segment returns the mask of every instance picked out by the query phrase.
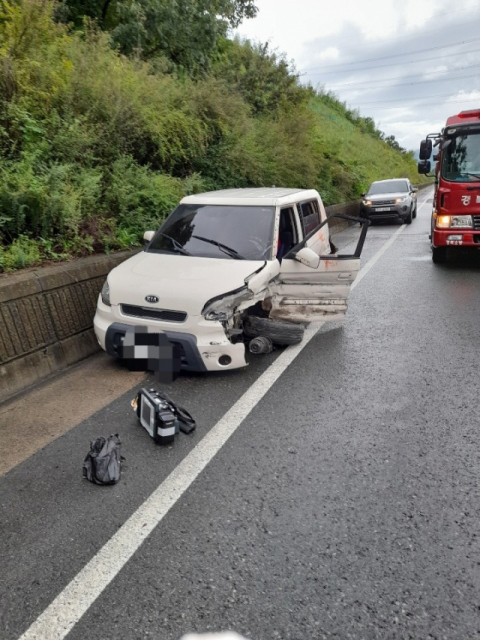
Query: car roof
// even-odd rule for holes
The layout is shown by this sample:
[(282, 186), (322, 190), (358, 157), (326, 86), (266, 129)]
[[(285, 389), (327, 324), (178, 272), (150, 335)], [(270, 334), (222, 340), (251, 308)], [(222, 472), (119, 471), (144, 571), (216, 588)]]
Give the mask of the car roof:
[(254, 188), (232, 189), (221, 190), (208, 192), (187, 196), (181, 200), (181, 204), (208, 204), (217, 205), (221, 204), (230, 205), (259, 206), (274, 206), (316, 198), (320, 198), (318, 192), (311, 189), (300, 189), (290, 188), (273, 187), (269, 188)]
[(408, 182), (408, 178), (390, 178), (392, 179), (388, 179), (377, 181), (372, 182), (371, 184), (379, 184), (387, 182), (398, 181), (404, 181)]

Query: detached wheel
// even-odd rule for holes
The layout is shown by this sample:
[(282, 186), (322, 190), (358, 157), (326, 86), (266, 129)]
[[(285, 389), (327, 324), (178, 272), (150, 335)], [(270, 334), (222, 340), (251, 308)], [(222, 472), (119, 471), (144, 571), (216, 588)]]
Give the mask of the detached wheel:
[(435, 264), (443, 264), (447, 262), (447, 247), (432, 247), (432, 259)]
[(304, 335), (304, 328), (302, 325), (252, 316), (247, 316), (244, 321), (243, 326), (245, 335), (250, 338), (263, 337), (269, 338), (273, 344), (285, 346), (301, 343)]

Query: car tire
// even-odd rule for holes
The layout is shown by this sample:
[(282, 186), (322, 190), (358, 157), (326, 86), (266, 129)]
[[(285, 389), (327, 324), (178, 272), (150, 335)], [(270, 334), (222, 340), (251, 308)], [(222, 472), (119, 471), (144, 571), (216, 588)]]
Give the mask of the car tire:
[(253, 316), (247, 316), (243, 323), (244, 334), (249, 338), (262, 337), (269, 338), (274, 345), (286, 346), (300, 343), (304, 335), (304, 326), (297, 324)]
[(432, 259), (435, 264), (443, 264), (447, 262), (447, 247), (444, 246), (440, 247), (433, 247), (432, 245)]
[(415, 207), (413, 213), (413, 218), (416, 218), (417, 216), (417, 204), (415, 204)]
[(412, 222), (412, 210), (410, 210), (409, 215), (405, 218), (404, 223), (407, 224), (411, 224)]

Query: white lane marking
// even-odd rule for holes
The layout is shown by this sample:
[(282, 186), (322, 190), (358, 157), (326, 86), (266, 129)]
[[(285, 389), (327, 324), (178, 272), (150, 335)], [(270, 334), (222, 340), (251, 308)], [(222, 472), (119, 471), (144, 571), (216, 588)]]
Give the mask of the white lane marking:
[(355, 280), (351, 286), (351, 290), (353, 290), (368, 272), (382, 256), (393, 243), (399, 235), (403, 232), (407, 225), (403, 224), (398, 229), (390, 238), (381, 248), (366, 264), (359, 272)]
[[(18, 640), (63, 640), (108, 585), (112, 581), (159, 523), (189, 487), (302, 350), (306, 347), (325, 322), (308, 326), (302, 343), (287, 348), (243, 395), (147, 499), (65, 588)], [(402, 225), (360, 271), (351, 288), (356, 286), (406, 227)]]
[(125, 523), (57, 597), (22, 636), (20, 640), (62, 640), (103, 591), (188, 488), (289, 365), (316, 334), (322, 323), (306, 329), (304, 340), (300, 344), (287, 348), (244, 394)]

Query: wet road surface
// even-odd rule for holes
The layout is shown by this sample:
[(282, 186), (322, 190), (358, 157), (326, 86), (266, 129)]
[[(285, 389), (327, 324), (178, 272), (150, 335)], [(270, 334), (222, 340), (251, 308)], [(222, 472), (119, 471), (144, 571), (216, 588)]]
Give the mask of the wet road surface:
[[(175, 640), (188, 631), (233, 629), (252, 640), (334, 638), (470, 639), (480, 636), (480, 515), (478, 399), (478, 319), (480, 315), (480, 259), (476, 256), (454, 259), (447, 265), (432, 265), (428, 242), (430, 203), (425, 203), (411, 226), (377, 225), (369, 230), (361, 264), (378, 257), (352, 294), (345, 324), (324, 324), (284, 370), (277, 368), (289, 350), (254, 359), (246, 370), (219, 375), (182, 376), (167, 391), (199, 420), (193, 436), (179, 435), (173, 447), (158, 448), (138, 424), (129, 403), (142, 380), (124, 381), (129, 372), (118, 372), (120, 395), (90, 415), (87, 409), (75, 420), (68, 407), (79, 407), (86, 364), (76, 368), (66, 390), (56, 382), (65, 422), (48, 436), (32, 433), (35, 444), (26, 459), (0, 478), (0, 636), (2, 640), (68, 638)], [(126, 522), (172, 474), (183, 467), (200, 442), (215, 433), (220, 420), (233, 406), (241, 409), (262, 383), (267, 385), (226, 442), (195, 477), (139, 548), (125, 535), (123, 545), (131, 548), (98, 596), (86, 605), (90, 583), (78, 581), (69, 621), (58, 625), (59, 612), (48, 608), (93, 558), (99, 558), (112, 537), (125, 531)], [(99, 488), (81, 480), (81, 466), (91, 438), (119, 431), (127, 461), (119, 485)], [(41, 414), (42, 393), (53, 393), (47, 384), (33, 398), (30, 393), (0, 410), (0, 416), (21, 416), (21, 407), (39, 406), (40, 424), (48, 426), (48, 415)], [(46, 610), (51, 613), (40, 635), (26, 631)], [(96, 565), (99, 583), (110, 568), (106, 562)], [(336, 243), (341, 246), (354, 237), (349, 230)], [(379, 252), (396, 232), (395, 240), (379, 258)], [(420, 191), (419, 203), (432, 196)]]

